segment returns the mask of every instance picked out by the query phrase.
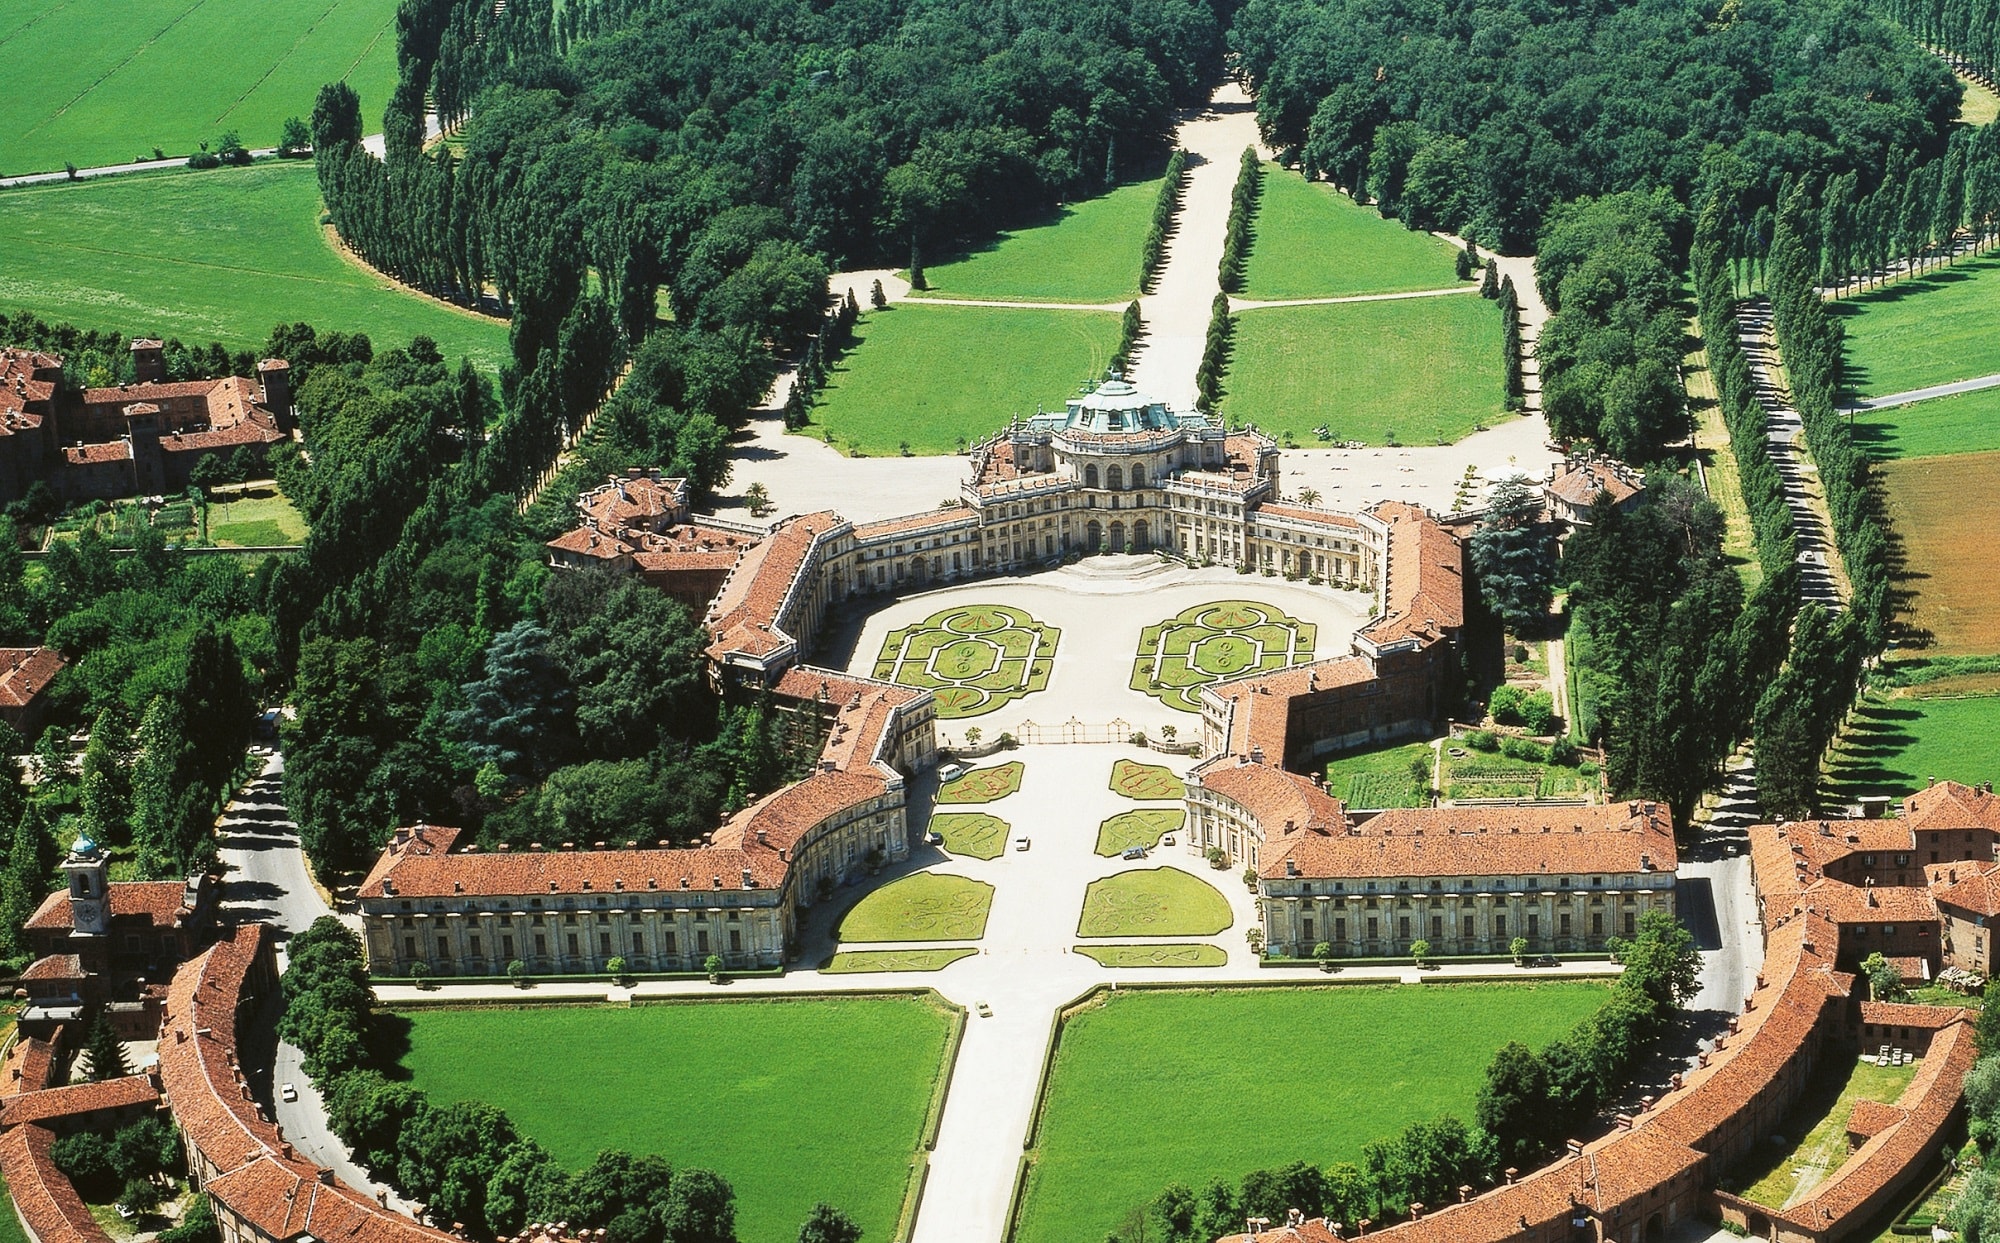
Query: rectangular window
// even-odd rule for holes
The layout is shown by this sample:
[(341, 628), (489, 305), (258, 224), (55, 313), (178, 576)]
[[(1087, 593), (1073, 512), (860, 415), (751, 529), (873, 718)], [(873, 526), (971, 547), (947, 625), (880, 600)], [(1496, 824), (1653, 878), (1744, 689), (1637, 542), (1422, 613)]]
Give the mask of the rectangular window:
[(1506, 934), (1506, 915), (1497, 913), (1493, 918), (1493, 936), (1497, 938), (1504, 938)]
[(740, 929), (732, 928), (728, 930), (729, 948), (732, 953), (740, 953), (742, 949), (742, 935)]
[(1571, 934), (1571, 916), (1568, 912), (1559, 914), (1559, 935), (1567, 937)]
[(1334, 933), (1333, 940), (1339, 942), (1343, 942), (1347, 939), (1346, 934), (1346, 922), (1344, 918), (1336, 918), (1333, 922)]
[(1527, 915), (1527, 936), (1531, 939), (1537, 938), (1539, 934), (1539, 913), (1532, 912)]
[(514, 938), (510, 935), (503, 935), (502, 942), (502, 957), (512, 960), (515, 955), (515, 947)]
[(469, 954), (474, 957), (481, 956), (481, 938), (477, 935), (473, 935), (468, 938), (468, 944)]
[(405, 945), (406, 957), (414, 959), (417, 955), (417, 942), (415, 936), (405, 937)]
[(1443, 920), (1441, 915), (1433, 915), (1431, 921), (1431, 937), (1434, 939), (1443, 939)]
[(1467, 915), (1463, 917), (1462, 925), (1463, 929), (1462, 934), (1464, 938), (1469, 939), (1475, 937), (1475, 917), (1471, 915)]
[(1603, 917), (1601, 912), (1593, 912), (1591, 916), (1592, 930), (1592, 936), (1603, 936)]
[(607, 931), (600, 934), (600, 955), (605, 956), (610, 956), (612, 951), (611, 942), (611, 935)]
[(1369, 916), (1367, 920), (1367, 936), (1370, 941), (1379, 939), (1379, 921), (1377, 916)]
[(576, 956), (580, 954), (579, 940), (577, 934), (572, 933), (567, 935), (567, 944), (568, 954), (572, 956)]
[(544, 956), (548, 953), (546, 935), (538, 933), (534, 936), (535, 948), (535, 952), (537, 956)]
[(698, 954), (706, 955), (709, 951), (709, 935), (707, 929), (698, 929), (696, 950)]
[(1410, 917), (1401, 915), (1398, 919), (1398, 937), (1405, 939), (1410, 938)]
[(451, 957), (450, 952), (449, 940), (446, 936), (440, 935), (437, 939), (437, 956), (442, 959)]
[(631, 942), (632, 952), (636, 955), (644, 954), (644, 937), (642, 933), (635, 932), (631, 934)]
[(1310, 917), (1305, 917), (1302, 922), (1302, 938), (1309, 945), (1315, 941), (1315, 921)]
[(1636, 935), (1635, 914), (1629, 911), (1624, 914), (1624, 934), (1629, 937)]
[(669, 955), (677, 953), (676, 942), (676, 934), (674, 930), (668, 929), (663, 932), (663, 952)]

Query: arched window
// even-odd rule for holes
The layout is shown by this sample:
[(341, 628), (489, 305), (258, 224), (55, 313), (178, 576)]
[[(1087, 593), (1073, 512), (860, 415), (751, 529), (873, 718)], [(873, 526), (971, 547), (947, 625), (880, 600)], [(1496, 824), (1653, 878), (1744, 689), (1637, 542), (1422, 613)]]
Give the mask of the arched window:
[(1145, 468), (1143, 464), (1136, 464), (1132, 467), (1131, 478), (1131, 484), (1134, 489), (1142, 489), (1145, 485)]
[(1098, 467), (1094, 464), (1085, 466), (1084, 477), (1084, 484), (1086, 488), (1096, 489), (1099, 485), (1099, 478)]
[(1109, 467), (1107, 471), (1107, 488), (1111, 490), (1122, 490), (1124, 485), (1122, 468), (1114, 465)]

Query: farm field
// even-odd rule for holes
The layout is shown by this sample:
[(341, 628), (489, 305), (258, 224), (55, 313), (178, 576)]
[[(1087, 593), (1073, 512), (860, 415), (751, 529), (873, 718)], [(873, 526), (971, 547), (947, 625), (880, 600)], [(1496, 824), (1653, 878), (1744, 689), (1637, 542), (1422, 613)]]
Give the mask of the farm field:
[(1855, 393), (1877, 396), (2000, 372), (2000, 336), (1990, 331), (1993, 318), (2000, 309), (2000, 255), (1989, 254), (1876, 290), (1828, 303), (1846, 332), (1845, 380)]
[(837, 932), (839, 942), (965, 941), (978, 940), (983, 936), (995, 888), (990, 884), (954, 875), (920, 872), (901, 878), (869, 893), (841, 919)]
[(1142, 247), (1162, 181), (1156, 179), (1122, 186), (1098, 197), (1062, 206), (1050, 222), (1001, 234), (994, 242), (961, 258), (925, 266), (928, 291), (913, 291), (912, 297), (926, 297), (1084, 303), (1108, 303), (1138, 296)]
[(1327, 425), (1334, 440), (1357, 440), (1369, 445), (1450, 443), (1504, 418), (1500, 315), (1493, 303), (1474, 295), (1375, 302), (1251, 310), (1236, 316), (1232, 357), (1223, 382), (1222, 414), (1232, 423), (1251, 422), (1268, 432), (1312, 445), (1314, 428)]
[[(170, 156), (184, 156), (233, 129), (250, 148), (275, 146), (286, 117), (308, 118), (320, 86), (344, 78), (360, 93), (365, 116), (377, 118), (396, 80), (394, 0), (332, 0), (326, 3), (275, 6), (256, 0), (94, 0), (90, 3), (0, 0), (0, 43), (12, 64), (34, 69), (9, 75), (10, 87), (0, 99), (0, 172), (8, 175), (132, 161), (160, 147)], [(214, 58), (227, 48), (227, 72)]]
[(823, 438), (829, 431), (837, 448), (876, 456), (896, 454), (904, 443), (916, 454), (945, 454), (1002, 428), (1010, 416), (1057, 408), (1082, 387), (1100, 381), (1118, 342), (1122, 319), (1110, 312), (955, 307), (907, 301), (883, 310), (863, 313), (856, 329), (856, 342), (833, 367), (805, 435)]
[(1212, 885), (1172, 866), (1118, 873), (1091, 883), (1087, 888), (1077, 934), (1086, 937), (1166, 936), (1212, 936), (1228, 928), (1234, 919), (1227, 902)]
[(1989, 678), (1942, 681), (1919, 689), (1930, 694), (1868, 695), (1857, 705), (1850, 727), (1835, 743), (1828, 762), (1828, 784), (1835, 795), (1845, 799), (1877, 794), (1898, 797), (1923, 788), (1931, 777), (1957, 780), (1968, 784), (2000, 777), (1992, 740), (2000, 737), (2000, 679)]
[(1894, 586), (1905, 595), (1900, 619), (1918, 638), (1930, 641), (1927, 655), (1984, 654), (2000, 652), (2000, 581), (1991, 573), (1992, 533), (2000, 529), (2000, 450), (1883, 463), (1878, 467), (1889, 525), (1902, 546), (1903, 561)]
[(1306, 181), (1300, 174), (1266, 163), (1259, 206), (1252, 222), (1253, 245), (1244, 269), (1244, 299), (1263, 300), (1349, 296), (1442, 288), (1457, 284), (1454, 247), (1425, 233), (1413, 232), (1323, 183)]
[[(1397, 988), (1325, 987), (1119, 992), (1072, 1017), (1062, 1029), (1014, 1237), (1021, 1243), (1059, 1243), (1138, 1235), (1128, 1223), (1169, 1181), (1200, 1188), (1215, 1177), (1234, 1184), (1249, 1170), (1303, 1160), (1319, 1165), (1359, 1160), (1362, 1146), (1447, 1110), (1467, 1120), (1492, 1052), (1510, 1039), (1539, 1047), (1596, 1009), (1608, 993), (1589, 982), (1528, 985), (1462, 985)], [(1204, 1060), (1200, 1074), (1190, 1074), (1182, 1050), (1227, 1046), (1232, 1057)], [(1290, 1068), (1285, 1076), (1268, 1073), (1273, 1064)]]
[(1856, 413), (1852, 421), (1853, 440), (1874, 459), (1884, 461), (2000, 450), (2000, 387), (1947, 397), (1935, 398), (1898, 407)]
[(1412, 762), (1431, 763), (1435, 752), (1429, 744), (1420, 742), (1339, 756), (1329, 761), (1324, 768), (1327, 791), (1352, 807), (1368, 809), (1411, 808), (1427, 805), (1423, 790), (1412, 776)]
[(0, 191), (0, 311), (31, 311), (49, 321), (203, 343), (218, 339), (231, 348), (259, 348), (279, 322), (306, 321), (318, 328), (367, 333), (379, 349), (406, 344), (414, 335), (428, 334), (452, 361), (464, 355), (492, 371), (508, 356), (508, 325), (402, 291), (335, 252), (317, 223), (321, 205), (311, 163), (269, 161), (249, 168), (140, 175)]
[[(411, 1047), (404, 1060), (415, 1084), (436, 1101), (481, 1100), (504, 1109), (519, 1128), (574, 1170), (609, 1146), (660, 1154), (675, 1164), (711, 1168), (732, 1182), (743, 1243), (790, 1243), (814, 1202), (823, 1199), (842, 1206), (873, 1238), (889, 1238), (898, 1217), (911, 1161), (918, 1148), (953, 1018), (935, 1001), (900, 996), (766, 1002), (711, 1001), (621, 1009), (573, 1006), (419, 1011), (408, 1014)], [(663, 1119), (715, 1119), (717, 1101), (728, 1101), (727, 1125), (662, 1125)], [(521, 1073), (521, 1050), (539, 1050), (533, 1073)]]

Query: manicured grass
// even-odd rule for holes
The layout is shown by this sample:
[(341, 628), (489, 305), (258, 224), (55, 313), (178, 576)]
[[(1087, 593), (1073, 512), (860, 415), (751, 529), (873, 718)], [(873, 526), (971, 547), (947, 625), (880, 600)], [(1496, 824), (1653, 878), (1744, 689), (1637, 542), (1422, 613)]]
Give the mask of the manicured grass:
[(1370, 445), (1450, 443), (1504, 418), (1500, 316), (1494, 304), (1473, 294), (1380, 302), (1251, 310), (1236, 316), (1231, 360), (1224, 381), (1223, 415), (1232, 423), (1250, 422), (1269, 433), (1295, 436), (1301, 444), (1315, 443), (1314, 428), (1327, 426), (1335, 440), (1356, 440)]
[[(1449, 1112), (1470, 1123), (1477, 1090), (1494, 1050), (1511, 1039), (1539, 1048), (1594, 1010), (1608, 994), (1588, 982), (1383, 988), (1347, 987), (1177, 991), (1121, 991), (1067, 1022), (1061, 1033), (1016, 1235), (1018, 1243), (1062, 1243), (1137, 1235), (1126, 1222), (1172, 1180), (1197, 1188), (1218, 1177), (1233, 1186), (1249, 1170), (1303, 1160), (1318, 1166), (1359, 1159), (1364, 1144), (1391, 1136), (1411, 1122)], [(1196, 1074), (1181, 1050), (1227, 1048), (1231, 1056), (1201, 1059)]]
[[(1995, 755), (1994, 740), (2000, 737), (2000, 693), (1960, 697), (1866, 696), (1857, 706), (1848, 729), (1836, 742), (1829, 761), (1828, 784), (1837, 797), (1850, 798), (1869, 794), (1899, 796), (1924, 788), (1931, 777), (1972, 783), (2000, 777), (2000, 758)], [(1949, 688), (1949, 683), (1941, 683), (1928, 689)]]
[(4, 1178), (0, 1178), (0, 1197), (5, 1199), (7, 1211), (0, 1213), (0, 1243), (31, 1243), (21, 1225), (19, 1217), (12, 1209), (11, 1195), (6, 1186)]
[(1741, 1194), (1751, 1201), (1776, 1209), (1785, 1207), (1796, 1195), (1809, 1191), (1848, 1158), (1849, 1150), (1845, 1128), (1855, 1106), (1863, 1100), (1894, 1104), (1914, 1078), (1920, 1063), (1883, 1068), (1857, 1058), (1844, 1080), (1834, 1080), (1831, 1066), (1816, 1077), (1822, 1088), (1802, 1101), (1780, 1131), (1787, 1136), (1805, 1133), (1794, 1147), (1773, 1150), (1769, 1145), (1758, 1150), (1768, 1158), (1768, 1167), (1760, 1171), (1754, 1160), (1738, 1176), (1749, 1184)]
[(1115, 857), (1132, 846), (1154, 847), (1165, 834), (1178, 831), (1184, 823), (1186, 813), (1182, 810), (1148, 808), (1118, 813), (1100, 824), (1095, 853), (1105, 857)]
[(1124, 872), (1092, 882), (1087, 889), (1077, 935), (1085, 937), (1158, 936), (1212, 936), (1228, 928), (1234, 920), (1226, 899), (1205, 881), (1173, 867)]
[[(1695, 423), (1695, 441), (1703, 465), (1709, 496), (1722, 511), (1724, 522), (1722, 549), (1725, 560), (1735, 568), (1747, 596), (1761, 581), (1762, 570), (1756, 554), (1754, 532), (1742, 491), (1740, 468), (1722, 414), (1705, 347), (1688, 356), (1683, 377)], [(1699, 339), (1699, 320), (1688, 320), (1688, 333)]]
[(1457, 285), (1454, 247), (1427, 234), (1411, 231), (1323, 183), (1309, 183), (1298, 173), (1266, 163), (1260, 201), (1253, 223), (1253, 245), (1245, 269), (1244, 297), (1255, 301), (1403, 292)]
[(1264, 604), (1237, 600), (1197, 605), (1142, 631), (1130, 681), (1131, 688), (1159, 699), (1166, 706), (1190, 713), (1200, 712), (1199, 688), (1226, 678), (1279, 669), (1311, 661), (1317, 628)]
[(930, 972), (939, 970), (961, 959), (978, 953), (974, 947), (922, 948), (906, 950), (869, 950), (836, 952), (827, 966), (821, 969), (822, 974), (885, 972)]
[(168, 0), (92, 0), (91, 4), (45, 0), (0, 0), (0, 43), (16, 68), (0, 101), (0, 168), (7, 175), (150, 158), (154, 146), (182, 157), (233, 129), (248, 148), (274, 146), (286, 117), (310, 118), (316, 92), (326, 82), (344, 78), (361, 93), (364, 112), (375, 125), (396, 79), (394, 0), (333, 0), (329, 3), (274, 6), (261, 0)]
[(981, 859), (997, 858), (1004, 849), (1011, 828), (1005, 821), (984, 813), (943, 813), (932, 816), (929, 828), (943, 837), (945, 849), (955, 855), (964, 855)]
[(1219, 947), (1204, 943), (1164, 943), (1158, 944), (1100, 945), (1081, 945), (1074, 950), (1110, 968), (1189, 968), (1223, 966), (1227, 964), (1227, 953)]
[(1980, 655), (2000, 652), (2000, 578), (1993, 573), (1993, 533), (2000, 530), (2000, 451), (1882, 463), (1878, 470), (1886, 514), (1904, 555), (1895, 586), (1904, 595), (1899, 601), (1900, 618), (1914, 640), (1928, 644), (1927, 655)]
[(2000, 450), (2000, 387), (1949, 397), (1935, 398), (1898, 407), (1857, 413), (1851, 421), (1855, 442), (1877, 460), (1892, 460)]
[(711, 1168), (732, 1182), (743, 1243), (789, 1243), (816, 1200), (840, 1204), (872, 1238), (890, 1238), (938, 1077), (952, 1019), (934, 999), (872, 997), (748, 1002), (725, 1001), (615, 1008), (559, 1006), (410, 1012), (410, 1050), (403, 1062), (432, 1101), (481, 1100), (504, 1109), (519, 1128), (574, 1169), (609, 1147), (661, 1154), (675, 1164)]
[(1430, 764), (1433, 752), (1428, 743), (1414, 743), (1336, 757), (1325, 764), (1326, 790), (1352, 807), (1369, 809), (1418, 807), (1428, 805), (1422, 790), (1411, 776), (1411, 764), (1415, 759)]
[(508, 356), (506, 323), (454, 309), (402, 290), (336, 254), (318, 224), (321, 207), (312, 164), (270, 161), (248, 168), (124, 177), (0, 191), (0, 311), (30, 310), (47, 320), (202, 343), (216, 339), (233, 348), (259, 348), (279, 322), (307, 321), (319, 329), (367, 333), (379, 349), (406, 345), (415, 334), (431, 335), (451, 360), (466, 356), (493, 370)]
[(307, 527), (302, 517), (288, 499), (275, 492), (263, 492), (240, 500), (228, 499), (232, 494), (225, 493), (209, 506), (209, 536), (218, 545), (253, 546), (302, 544), (307, 534)]
[(1842, 320), (1846, 334), (1845, 382), (1858, 394), (1876, 396), (2000, 372), (2000, 335), (1990, 329), (1996, 314), (2000, 314), (2000, 255), (1989, 254), (1862, 294), (1829, 302), (1829, 309)]
[(1186, 798), (1185, 785), (1165, 766), (1146, 764), (1122, 758), (1115, 762), (1110, 781), (1110, 787), (1114, 792), (1136, 800), (1178, 800)]
[(1986, 125), (2000, 118), (2000, 97), (1983, 85), (1960, 73), (1958, 78), (1964, 90), (1957, 120), (1969, 126), (1976, 127)]
[(955, 780), (940, 786), (936, 801), (941, 804), (975, 804), (995, 801), (1020, 791), (1024, 765), (1018, 761), (1012, 761), (1004, 764), (972, 769)]
[(1106, 312), (955, 307), (908, 302), (864, 314), (857, 328), (857, 342), (834, 367), (806, 434), (822, 439), (829, 429), (838, 448), (879, 456), (897, 453), (905, 441), (916, 454), (946, 454), (1004, 427), (1011, 417), (1057, 408), (1082, 387), (1100, 381), (1119, 339), (1120, 316)]
[(998, 604), (967, 605), (934, 614), (921, 623), (890, 633), (873, 667), (876, 678), (934, 691), (940, 718), (951, 719), (983, 715), (1023, 696), (1046, 688), (1060, 631), (1040, 624), (1021, 610)]
[(1095, 198), (1063, 206), (1049, 222), (1003, 234), (997, 240), (962, 258), (925, 267), (928, 291), (915, 291), (915, 296), (953, 298), (1092, 303), (1128, 300), (1138, 296), (1142, 246), (1159, 192), (1159, 179), (1123, 186)]
[(895, 881), (865, 896), (841, 921), (836, 935), (839, 942), (966, 941), (982, 938), (992, 900), (993, 886), (984, 882), (947, 874), (917, 873)]

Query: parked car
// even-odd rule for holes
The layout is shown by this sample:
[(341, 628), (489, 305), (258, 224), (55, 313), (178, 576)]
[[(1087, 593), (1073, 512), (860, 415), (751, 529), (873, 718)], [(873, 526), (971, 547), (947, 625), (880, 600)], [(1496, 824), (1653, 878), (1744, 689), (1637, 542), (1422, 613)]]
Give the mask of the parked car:
[(940, 785), (953, 781), (964, 775), (967, 770), (963, 765), (951, 761), (940, 766), (937, 771), (937, 775)]
[(989, 1004), (985, 1001), (979, 1001), (976, 1007), (979, 1016), (983, 1018), (988, 1018), (992, 1017), (992, 1010)]
[(288, 1082), (283, 1084), (280, 1089), (280, 1098), (286, 1102), (294, 1102), (298, 1100), (298, 1092), (294, 1084)]
[(1147, 857), (1147, 848), (1142, 845), (1135, 845), (1125, 849), (1122, 853), (1122, 858), (1126, 860), (1142, 860)]
[(1014, 850), (1024, 852), (1030, 849), (1031, 841), (1028, 837), (1023, 836), (1014, 838)]
[(925, 844), (933, 846), (942, 846), (944, 841), (942, 834), (934, 831), (925, 833)]

